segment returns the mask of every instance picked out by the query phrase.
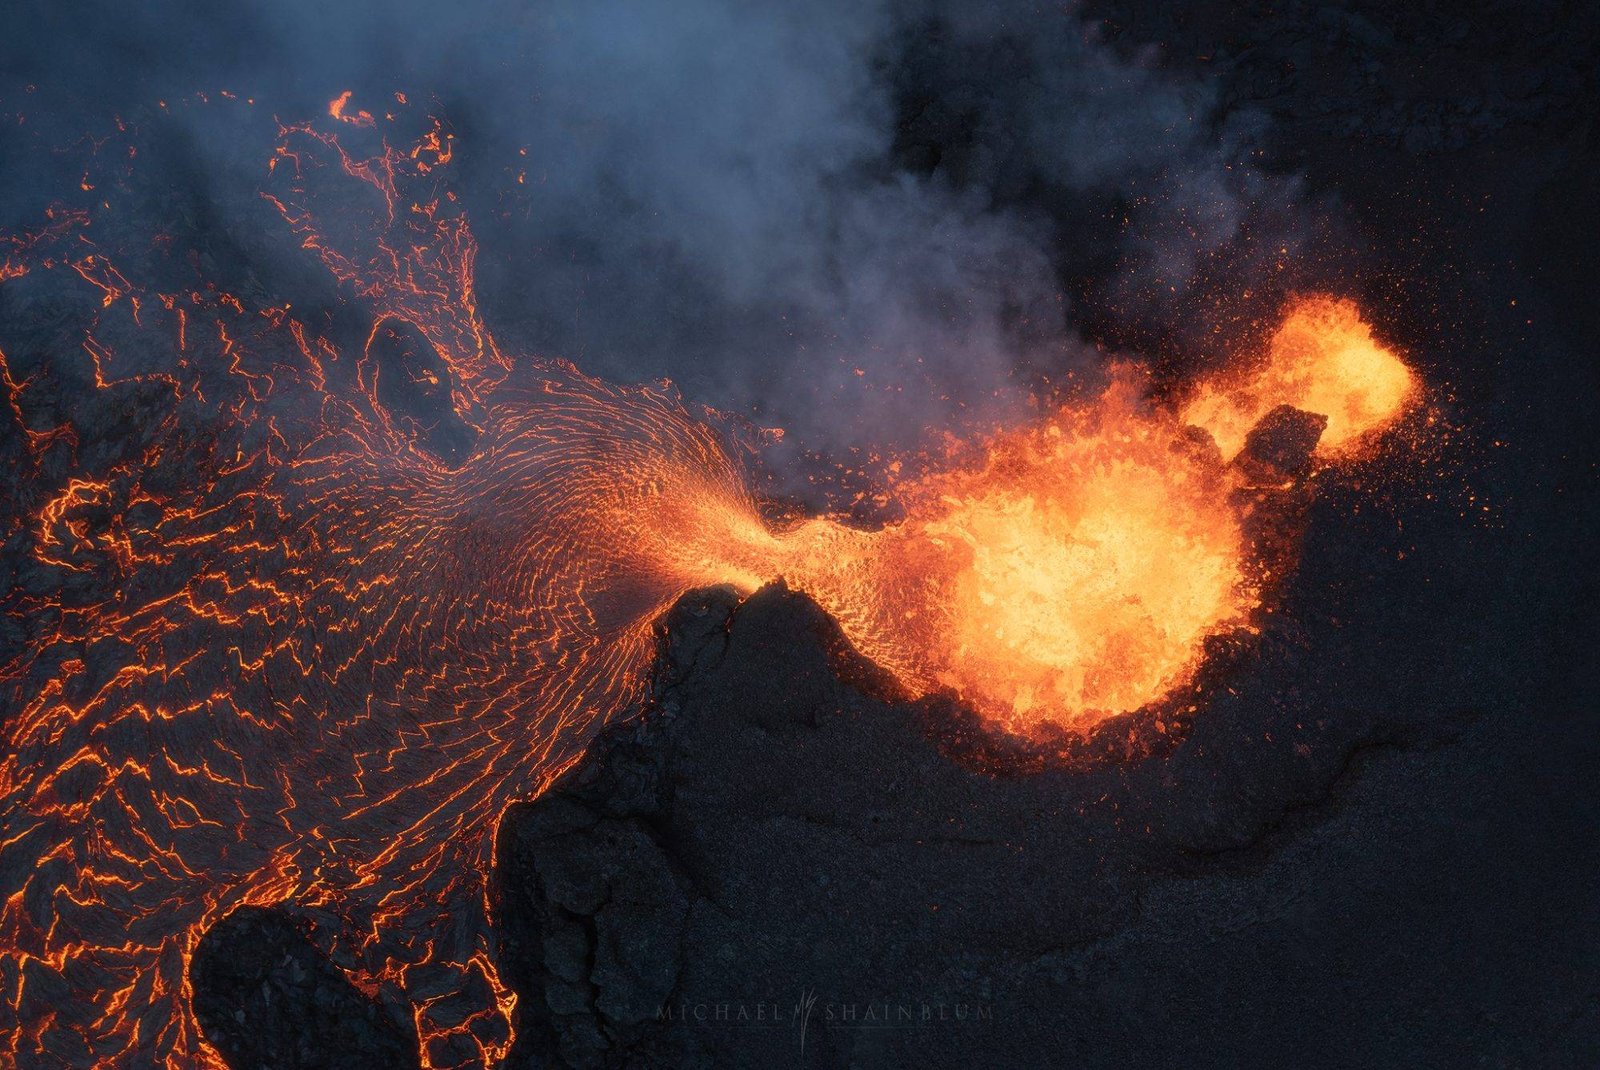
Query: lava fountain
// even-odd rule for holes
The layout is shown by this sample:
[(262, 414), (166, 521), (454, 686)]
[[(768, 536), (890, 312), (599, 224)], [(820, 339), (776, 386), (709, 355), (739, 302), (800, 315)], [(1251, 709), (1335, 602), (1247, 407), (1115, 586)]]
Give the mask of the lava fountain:
[(1318, 452), (1350, 460), (1404, 412), (1417, 390), (1407, 365), (1375, 341), (1353, 303), (1317, 296), (1293, 302), (1257, 370), (1202, 381), (1177, 413), (1147, 403), (1136, 370), (1120, 367), (1103, 395), (1086, 404), (1064, 406), (1046, 421), (993, 437), (975, 466), (935, 473), (902, 489), (909, 519), (893, 528), (868, 534), (842, 532), (828, 520), (812, 521), (787, 538), (773, 565), (835, 615), (856, 646), (892, 671), (915, 694), (947, 687), (998, 724), (1024, 731), (1046, 721), (1081, 730), (1113, 714), (1139, 709), (1189, 680), (1200, 662), (1205, 638), (1248, 625), (1266, 579), (1244, 529), (1240, 495), (1252, 479), (1236, 460), (1251, 430), (1282, 405), (1328, 418)]
[[(26, 626), (23, 647), (0, 666), (6, 705), (0, 803), (0, 1062), (21, 1067), (219, 1067), (190, 1012), (188, 962), (206, 929), (238, 907), (286, 905), (310, 917), (331, 956), (368, 990), (410, 1010), (426, 1067), (494, 1066), (510, 1047), (516, 1002), (496, 972), (484, 888), (498, 815), (558, 776), (608, 718), (643, 704), (657, 618), (688, 589), (725, 582), (747, 591), (780, 576), (813, 597), (912, 694), (951, 690), (999, 726), (1024, 733), (1048, 721), (1078, 730), (1160, 698), (1194, 674), (1208, 636), (1247, 625), (1262, 594), (1241, 493), (1260, 475), (1238, 461), (1255, 427), (1287, 405), (1327, 416), (1326, 463), (1349, 457), (1402, 413), (1416, 387), (1347, 303), (1317, 297), (1294, 306), (1258, 366), (1200, 382), (1178, 408), (1152, 403), (1134, 371), (1118, 370), (1105, 393), (983, 443), (979, 460), (904, 483), (905, 521), (867, 531), (824, 517), (770, 527), (723, 437), (667, 390), (610, 386), (559, 362), (510, 359), (477, 314), (471, 232), (439, 178), (452, 144), (437, 125), (415, 144), (358, 155), (327, 132), (286, 126), (272, 162), (271, 203), (374, 323), (367, 345), (353, 352), (287, 306), (253, 305), (206, 282), (148, 286), (92, 239), (92, 212), (63, 213), (5, 243), (4, 285), (87, 295), (88, 321), (72, 345), (33, 345), (0, 355), (20, 503), (7, 547), (26, 560), (4, 608)], [(395, 376), (438, 394), (471, 443), (447, 459), (424, 446), (428, 428), (387, 401)], [(61, 415), (52, 382), (86, 383), (85, 412), (119, 406), (144, 412), (142, 433), (105, 446), (88, 416)], [(383, 336), (419, 335), (439, 369), (384, 362)], [(372, 225), (334, 241), (323, 223), (360, 216)], [(199, 268), (178, 256), (165, 275)]]

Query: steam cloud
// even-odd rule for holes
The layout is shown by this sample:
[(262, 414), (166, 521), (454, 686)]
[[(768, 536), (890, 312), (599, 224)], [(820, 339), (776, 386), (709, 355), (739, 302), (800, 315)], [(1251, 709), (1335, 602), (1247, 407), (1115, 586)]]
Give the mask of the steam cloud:
[[(474, 213), (487, 318), (508, 347), (571, 359), (590, 372), (621, 380), (673, 378), (688, 397), (788, 428), (796, 440), (834, 450), (855, 445), (906, 447), (1010, 413), (1038, 383), (1086, 363), (1071, 307), (1076, 281), (1089, 276), (1120, 314), (1172, 325), (1183, 318), (1183, 296), (1222, 257), (1235, 272), (1300, 239), (1299, 191), (1249, 164), (1258, 132), (1249, 115), (1220, 115), (1210, 91), (1113, 52), (1080, 15), (1054, 5), (913, 0), (729, 0), (400, 3), (374, 8), (295, 1), (219, 14), (208, 6), (171, 0), (145, 5), (39, 5), (23, 13), (6, 51), (5, 102), (67, 138), (158, 98), (228, 87), (288, 120), (318, 113), (344, 88), (378, 107), (397, 90), (441, 112), (461, 134), (455, 178)], [(19, 152), (0, 189), (7, 226), (26, 220), (54, 179), (39, 173), (38, 154)], [(191, 162), (208, 190), (252, 159), (219, 128), (193, 131)], [(509, 163), (527, 168), (523, 200), (507, 209), (501, 190)]]

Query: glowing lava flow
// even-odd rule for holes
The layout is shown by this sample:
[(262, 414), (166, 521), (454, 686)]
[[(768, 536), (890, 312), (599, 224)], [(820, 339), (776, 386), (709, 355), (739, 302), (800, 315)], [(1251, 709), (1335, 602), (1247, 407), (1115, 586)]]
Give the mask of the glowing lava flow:
[[(1120, 369), (1104, 395), (1086, 405), (1065, 407), (1041, 424), (996, 436), (975, 468), (934, 474), (901, 490), (909, 519), (880, 533), (844, 533), (824, 520), (805, 525), (778, 557), (788, 578), (832, 612), (857, 647), (894, 672), (914, 694), (949, 687), (981, 712), (1015, 730), (1052, 722), (1077, 729), (1156, 700), (1193, 676), (1207, 636), (1247, 625), (1261, 597), (1236, 495), (1249, 480), (1232, 462), (1261, 418), (1282, 405), (1329, 417), (1317, 451), (1346, 459), (1403, 413), (1417, 391), (1412, 373), (1393, 353), (1376, 343), (1353, 303), (1317, 296), (1293, 303), (1257, 371), (1201, 382), (1179, 415), (1141, 403), (1142, 387), (1132, 369)], [(1210, 441), (1196, 442), (1190, 427), (1204, 429)]]
[[(856, 645), (892, 670), (915, 694), (948, 687), (981, 712), (1018, 731), (1045, 721), (1081, 728), (1114, 713), (1137, 709), (1175, 687), (1197, 663), (1205, 636), (1245, 623), (1256, 599), (1247, 579), (1247, 544), (1229, 494), (1235, 483), (1215, 450), (1197, 449), (1172, 416), (1140, 406), (1138, 381), (1125, 372), (1092, 404), (1061, 410), (1043, 424), (996, 437), (978, 467), (934, 475), (907, 489), (908, 519), (891, 529), (856, 537), (856, 557), (832, 552), (792, 570), (793, 581), (836, 615)], [(853, 574), (840, 577), (826, 561), (851, 560)]]
[[(230, 294), (143, 292), (73, 234), (88, 221), (69, 220), (11, 245), (7, 278), (71, 276), (92, 288), (99, 311), (82, 345), (93, 387), (109, 399), (152, 398), (165, 415), (128, 460), (51, 480), (80, 434), (35, 401), (43, 373), (0, 362), (13, 419), (41, 498), (15, 530), (33, 562), (6, 607), (36, 623), (26, 648), (3, 666), (8, 708), (0, 802), (0, 1063), (21, 1066), (218, 1066), (189, 1012), (188, 961), (205, 930), (238, 906), (286, 904), (311, 915), (335, 958), (369, 989), (411, 1007), (426, 1066), (493, 1066), (509, 1048), (514, 999), (497, 977), (484, 907), (493, 829), (505, 805), (540, 790), (572, 760), (605, 719), (642, 701), (655, 619), (687, 589), (726, 582), (747, 591), (779, 575), (812, 595), (914, 694), (951, 687), (995, 720), (1019, 728), (1050, 718), (1077, 727), (1157, 698), (1193, 673), (1205, 636), (1245, 623), (1257, 598), (1233, 493), (1243, 477), (1184, 423), (1208, 427), (1231, 454), (1260, 415), (1277, 404), (1326, 405), (1339, 447), (1393, 420), (1412, 390), (1402, 364), (1375, 346), (1350, 307), (1321, 301), (1292, 314), (1262, 376), (1229, 392), (1203, 385), (1184, 418), (1142, 402), (1136, 379), (1119, 375), (1104, 397), (990, 442), (985, 462), (903, 486), (908, 520), (869, 532), (821, 519), (770, 530), (719, 435), (665, 391), (608, 386), (561, 365), (505, 358), (475, 312), (471, 238), (448, 196), (410, 196), (402, 185), (447, 163), (449, 142), (436, 131), (412, 149), (357, 159), (327, 135), (300, 126), (283, 131), (274, 199), (289, 224), (384, 324), (409, 324), (437, 351), (448, 380), (448, 408), (476, 437), (456, 465), (418, 446), (418, 425), (386, 406), (376, 344), (350, 355), (283, 308), (250, 309)], [(367, 206), (375, 229), (352, 247), (321, 233), (318, 190), (336, 187)], [(152, 371), (103, 341), (119, 324), (162, 339), (175, 359)], [(1279, 356), (1313, 365), (1276, 370)]]
[(1316, 295), (1296, 302), (1271, 340), (1266, 361), (1256, 368), (1222, 375), (1201, 383), (1181, 413), (1184, 421), (1207, 429), (1227, 457), (1234, 457), (1243, 446), (1248, 432), (1271, 410), (1284, 404), (1327, 417), (1328, 423), (1318, 445), (1319, 453), (1331, 457), (1350, 456), (1375, 432), (1387, 427), (1415, 395), (1416, 383), (1410, 370), (1374, 338), (1352, 302)]

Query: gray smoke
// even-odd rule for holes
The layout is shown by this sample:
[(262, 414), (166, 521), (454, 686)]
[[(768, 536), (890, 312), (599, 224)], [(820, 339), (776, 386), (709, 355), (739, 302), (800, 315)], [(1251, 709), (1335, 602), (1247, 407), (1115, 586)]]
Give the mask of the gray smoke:
[[(1012, 414), (1040, 384), (1089, 365), (1092, 350), (1077, 334), (1070, 285), (1091, 270), (1104, 277), (1098, 291), (1127, 315), (1179, 321), (1188, 288), (1221, 256), (1247, 275), (1261, 255), (1300, 239), (1296, 188), (1249, 165), (1258, 130), (1249, 115), (1218, 116), (1211, 91), (1114, 53), (1075, 12), (1052, 5), (914, 0), (566, 0), (385, 5), (381, 10), (293, 1), (219, 16), (177, 1), (90, 13), (35, 9), (33, 39), (63, 41), (61, 54), (16, 56), (14, 81), (60, 80), (77, 101), (125, 107), (144, 96), (223, 88), (259, 96), (287, 119), (315, 111), (347, 87), (373, 107), (397, 90), (434, 103), (461, 133), (459, 180), (471, 204), (498, 209), (489, 191), (512, 164), (528, 171), (520, 204), (473, 216), (481, 242), (486, 313), (503, 342), (621, 380), (675, 379), (688, 397), (783, 426), (814, 447), (907, 447)], [(1087, 244), (1074, 219), (1118, 219)], [(238, 166), (208, 129), (199, 149)]]

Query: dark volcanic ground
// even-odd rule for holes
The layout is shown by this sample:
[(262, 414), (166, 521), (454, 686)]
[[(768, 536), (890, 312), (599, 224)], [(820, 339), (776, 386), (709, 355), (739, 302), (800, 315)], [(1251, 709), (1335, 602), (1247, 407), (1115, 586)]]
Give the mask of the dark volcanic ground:
[[(960, 717), (936, 704), (896, 703), (807, 601), (772, 587), (739, 606), (716, 591), (687, 599), (668, 624), (655, 707), (607, 732), (554, 792), (511, 813), (501, 829), (496, 887), (506, 974), (521, 993), (517, 1066), (1133, 1067), (1137, 1066), (1592, 1067), (1600, 1064), (1600, 682), (1596, 675), (1596, 426), (1600, 371), (1597, 19), (1593, 6), (1423, 5), (1240, 5), (1221, 15), (1190, 5), (1089, 4), (1119, 48), (1161, 43), (1165, 62), (1220, 83), (1228, 107), (1258, 107), (1273, 118), (1270, 162), (1347, 209), (1364, 274), (1347, 282), (1435, 389), (1442, 418), (1437, 461), (1403, 479), (1372, 471), (1328, 475), (1313, 510), (1302, 563), (1266, 633), (1178, 745), (1144, 760), (1014, 775), (980, 773), (941, 749)], [(404, 1066), (413, 1042), (336, 973), (286, 917), (231, 918), (196, 959), (197, 1010), (235, 1066)], [(969, 105), (921, 101), (901, 147), (931, 172), (989, 160)], [(1115, 304), (1084, 293), (1082, 306), (1114, 343)]]

